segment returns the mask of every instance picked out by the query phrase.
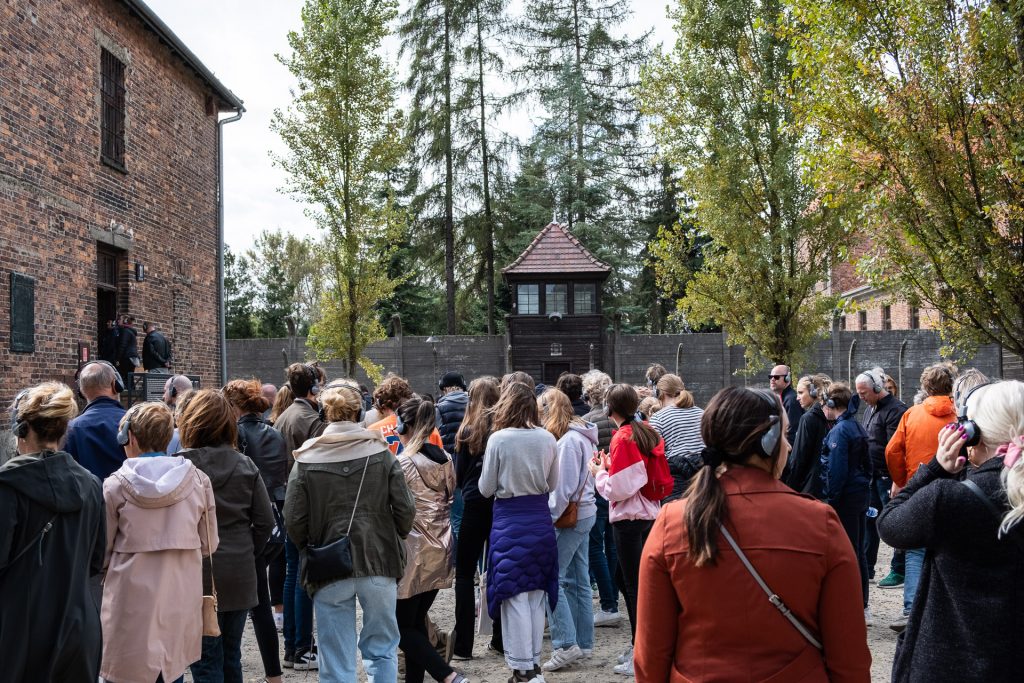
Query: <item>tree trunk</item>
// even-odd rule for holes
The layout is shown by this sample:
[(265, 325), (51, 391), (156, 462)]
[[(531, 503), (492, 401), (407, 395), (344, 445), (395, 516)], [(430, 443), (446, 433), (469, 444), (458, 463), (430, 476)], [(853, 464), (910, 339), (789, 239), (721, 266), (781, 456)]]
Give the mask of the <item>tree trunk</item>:
[[(573, 204), (575, 205), (575, 223), (583, 223), (586, 219), (586, 209), (584, 199), (585, 186), (584, 157), (584, 104), (581, 100), (573, 103), (572, 109), (576, 119), (575, 144), (575, 160), (576, 164), (575, 175), (575, 195)], [(581, 92), (583, 84), (582, 50), (580, 29), (578, 0), (573, 0), (573, 33), (575, 52), (575, 75), (579, 82)]]
[(444, 220), (447, 333), (451, 335), (456, 334), (455, 300), (456, 296), (454, 257), (453, 185), (453, 153), (451, 116), (451, 73), (452, 69), (451, 48), (451, 21), (450, 0), (444, 0), (444, 70), (445, 126), (445, 195)]
[(481, 150), (483, 181), (484, 220), (485, 222), (484, 251), (487, 304), (487, 334), (492, 335), (496, 333), (495, 314), (494, 262), (494, 234), (489, 182), (489, 154), (487, 136), (483, 54), (484, 46), (482, 38), (482, 21), (479, 3), (476, 8), (476, 25), (478, 57), (478, 76)]

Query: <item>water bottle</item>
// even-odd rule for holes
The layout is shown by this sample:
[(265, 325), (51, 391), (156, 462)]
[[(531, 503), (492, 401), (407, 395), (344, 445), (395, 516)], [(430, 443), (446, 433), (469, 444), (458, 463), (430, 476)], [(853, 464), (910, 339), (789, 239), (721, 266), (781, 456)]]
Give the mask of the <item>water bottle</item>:
[(874, 507), (869, 507), (866, 512), (866, 517), (873, 519), (877, 517), (879, 513), (878, 509)]

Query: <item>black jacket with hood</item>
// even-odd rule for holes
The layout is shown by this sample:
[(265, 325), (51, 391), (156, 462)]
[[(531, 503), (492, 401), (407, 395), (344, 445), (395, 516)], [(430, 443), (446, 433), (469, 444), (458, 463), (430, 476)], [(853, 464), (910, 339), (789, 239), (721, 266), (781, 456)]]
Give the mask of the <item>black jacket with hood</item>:
[[(0, 569), (0, 599), (0, 679), (16, 683), (27, 682), (95, 683), (98, 678), (102, 648), (99, 606), (90, 588), (90, 578), (102, 573), (106, 538), (104, 504), (100, 481), (64, 452), (51, 452), (15, 457), (0, 467)], [(41, 532), (50, 521), (53, 527), (43, 536)]]
[[(275, 523), (270, 501), (259, 470), (251, 459), (228, 446), (183, 449), (177, 454), (186, 458), (209, 477), (214, 491), (219, 544), (213, 556), (213, 576), (215, 580), (218, 600), (218, 611), (223, 612), (252, 609), (258, 604), (255, 558), (264, 549)], [(204, 595), (210, 595), (209, 560), (204, 559)]]
[(822, 485), (820, 477), (820, 455), (823, 442), (833, 425), (826, 418), (820, 403), (815, 403), (800, 419), (790, 454), (785, 483), (795, 491), (811, 495), (820, 500), (823, 498)]

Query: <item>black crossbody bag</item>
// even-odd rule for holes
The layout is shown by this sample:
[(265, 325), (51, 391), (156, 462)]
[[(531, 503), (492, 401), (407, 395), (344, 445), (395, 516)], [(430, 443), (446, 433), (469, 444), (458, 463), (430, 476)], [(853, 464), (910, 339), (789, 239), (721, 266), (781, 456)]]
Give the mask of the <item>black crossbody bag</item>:
[(345, 535), (327, 545), (319, 546), (310, 545), (306, 547), (306, 577), (310, 582), (321, 583), (349, 578), (353, 572), (353, 565), (351, 549), (350, 533), (362, 489), (369, 460), (371, 456), (367, 456), (361, 477), (352, 513)]

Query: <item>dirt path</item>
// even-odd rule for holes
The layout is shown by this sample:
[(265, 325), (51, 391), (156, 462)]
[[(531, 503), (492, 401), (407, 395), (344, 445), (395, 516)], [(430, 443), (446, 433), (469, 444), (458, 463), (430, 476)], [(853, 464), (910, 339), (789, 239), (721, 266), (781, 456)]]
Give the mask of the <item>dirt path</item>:
[[(629, 640), (629, 630), (624, 607), (619, 605), (624, 618), (618, 627), (595, 628), (595, 644), (593, 658), (570, 668), (544, 675), (549, 683), (600, 683), (632, 680), (614, 674), (612, 670), (617, 654), (625, 648)], [(902, 590), (881, 590), (872, 584), (870, 591), (870, 603), (876, 625), (868, 629), (868, 639), (873, 658), (872, 671), (872, 683), (883, 683), (889, 680), (897, 635), (886, 626), (902, 613)], [(508, 672), (501, 657), (485, 650), (489, 637), (478, 636), (474, 650), (475, 659), (467, 662), (454, 662), (455, 666), (475, 683), (505, 683), (508, 679)], [(247, 683), (263, 683), (261, 661), (249, 623), (243, 644), (243, 670)], [(443, 628), (452, 628), (454, 619), (454, 595), (451, 589), (441, 591), (431, 612), (433, 618)], [(297, 672), (285, 669), (284, 680), (289, 683), (314, 683), (319, 680), (316, 672)], [(877, 569), (887, 568), (891, 550), (882, 548)], [(550, 642), (546, 642), (544, 660), (550, 654)]]

